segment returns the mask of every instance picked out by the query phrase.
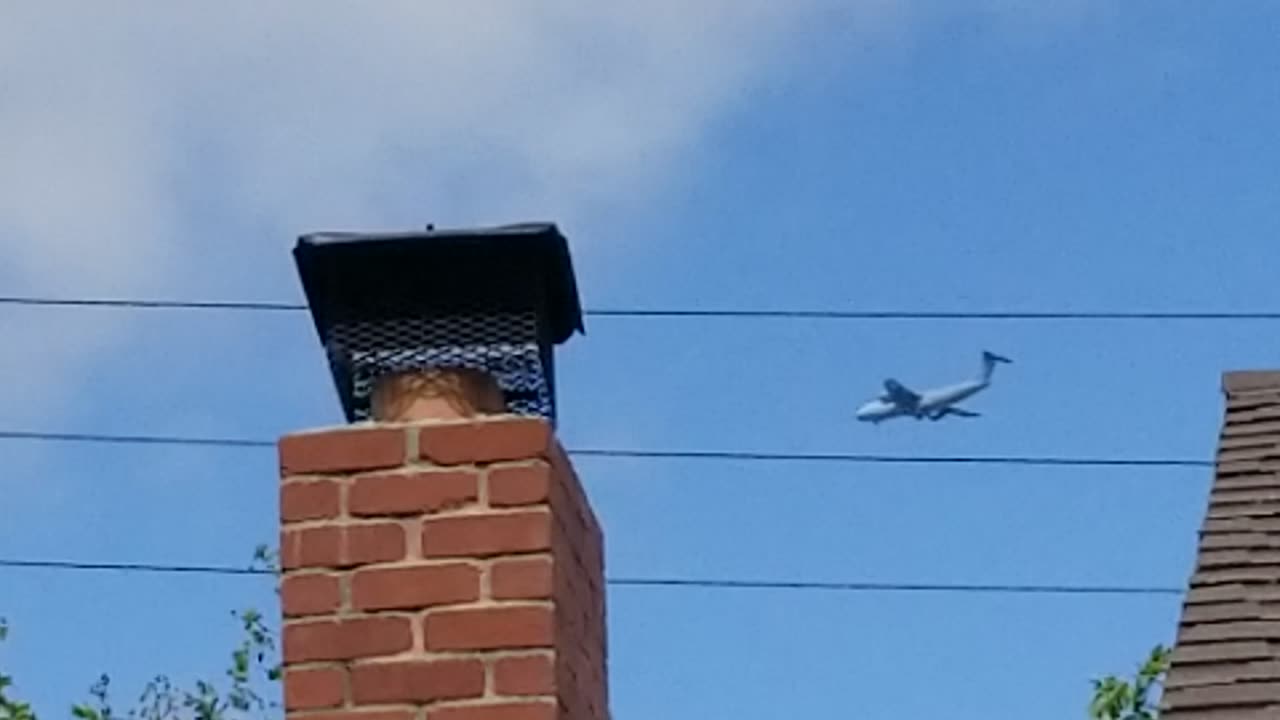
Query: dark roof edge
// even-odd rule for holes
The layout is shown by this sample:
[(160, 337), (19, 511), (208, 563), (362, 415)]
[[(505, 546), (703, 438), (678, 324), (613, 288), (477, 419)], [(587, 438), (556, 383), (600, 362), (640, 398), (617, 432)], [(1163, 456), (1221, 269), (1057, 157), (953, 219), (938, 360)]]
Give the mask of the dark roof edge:
[(1222, 374), (1222, 387), (1224, 392), (1229, 395), (1259, 392), (1280, 391), (1280, 371), (1245, 370), (1241, 371), (1227, 371)]

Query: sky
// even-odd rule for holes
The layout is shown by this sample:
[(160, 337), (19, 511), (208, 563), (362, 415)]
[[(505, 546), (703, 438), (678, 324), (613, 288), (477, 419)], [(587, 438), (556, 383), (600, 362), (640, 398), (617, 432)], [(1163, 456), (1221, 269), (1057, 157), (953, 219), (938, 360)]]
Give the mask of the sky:
[[(71, 0), (0, 8), (0, 295), (302, 301), (289, 250), (302, 232), (555, 220), (568, 237), (587, 308), (1111, 311), (1276, 310), (1273, 239), (1277, 229), (1280, 6), (1270, 3), (941, 0), (659, 0), (618, 8), (574, 3), (258, 2), (98, 4)], [(1277, 366), (1269, 322), (682, 320), (593, 317), (557, 355), (561, 440), (570, 447), (935, 455), (1039, 455), (1210, 459), (1221, 419), (1220, 373)], [(932, 583), (1180, 585), (1188, 578), (1210, 477), (1207, 469), (879, 465), (583, 458), (576, 463), (605, 531), (610, 576)], [(820, 592), (613, 587), (608, 598), (611, 699), (614, 718), (941, 717), (965, 720), (1029, 712), (1047, 720), (1083, 718), (1093, 677), (1132, 670), (1152, 645), (1173, 639), (1179, 597)], [(340, 409), (306, 314), (2, 307), (0, 429), (262, 438), (340, 421)], [(91, 561), (241, 564), (277, 531), (276, 459), (272, 450), (2, 442), (0, 557)], [(126, 703), (150, 676), (219, 677), (236, 634), (232, 608), (276, 608), (270, 579), (0, 569), (0, 612), (14, 628), (0, 661), (40, 712), (56, 717), (105, 671)], [(851, 414), (889, 375), (918, 388), (976, 373), (983, 348), (1014, 358), (969, 406), (981, 419), (860, 425)]]

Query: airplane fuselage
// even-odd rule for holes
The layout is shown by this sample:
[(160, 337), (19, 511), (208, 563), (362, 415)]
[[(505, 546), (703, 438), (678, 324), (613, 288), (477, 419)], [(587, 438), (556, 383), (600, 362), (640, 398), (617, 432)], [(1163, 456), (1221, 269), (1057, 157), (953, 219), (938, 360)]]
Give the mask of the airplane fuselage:
[(1012, 362), (1007, 358), (984, 350), (982, 358), (982, 371), (977, 378), (938, 387), (918, 393), (910, 390), (894, 379), (884, 380), (885, 390), (883, 394), (858, 408), (854, 416), (859, 420), (877, 423), (896, 417), (911, 417), (934, 420), (950, 415), (966, 417), (976, 417), (977, 413), (953, 406), (989, 387), (995, 364)]
[(856, 411), (855, 416), (858, 420), (878, 423), (896, 417), (913, 415), (913, 413), (893, 403), (878, 399), (867, 402)]
[(857, 410), (856, 419), (874, 422), (879, 422), (896, 417), (912, 417), (923, 418), (949, 407), (976, 394), (989, 386), (989, 381), (971, 380), (928, 390), (921, 393), (919, 403), (913, 408), (901, 406), (885, 399), (879, 398), (866, 403)]
[(974, 380), (957, 383), (923, 392), (919, 406), (923, 410), (934, 410), (946, 407), (972, 396), (988, 386), (988, 382)]

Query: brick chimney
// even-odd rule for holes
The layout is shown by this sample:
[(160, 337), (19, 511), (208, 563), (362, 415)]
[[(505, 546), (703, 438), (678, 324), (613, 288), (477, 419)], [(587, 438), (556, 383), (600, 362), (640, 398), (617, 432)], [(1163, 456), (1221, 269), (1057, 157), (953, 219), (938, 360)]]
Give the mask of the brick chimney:
[(437, 406), (410, 422), (376, 422), (288, 435), (280, 440), (284, 693), (288, 720), (605, 720), (607, 713), (605, 605), (601, 532), (573, 469), (546, 419), (460, 412), (455, 416)]
[(303, 288), (349, 426), (288, 435), (279, 442), (284, 683), (287, 720), (607, 720), (605, 605), (601, 532), (572, 467), (556, 439), (553, 348), (584, 328), (566, 239), (552, 223), (527, 223), (500, 227), (401, 233), (322, 232), (302, 236), (293, 250)]

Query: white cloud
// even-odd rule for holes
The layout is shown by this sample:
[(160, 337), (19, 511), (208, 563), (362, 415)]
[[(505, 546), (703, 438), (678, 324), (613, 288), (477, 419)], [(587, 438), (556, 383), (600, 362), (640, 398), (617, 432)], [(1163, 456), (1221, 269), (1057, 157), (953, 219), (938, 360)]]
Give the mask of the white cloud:
[[(247, 259), (281, 254), (296, 232), (328, 226), (388, 226), (411, 216), (444, 224), (535, 218), (566, 220), (602, 200), (638, 191), (672, 168), (680, 146), (693, 140), (727, 97), (743, 88), (811, 5), (727, 0), (609, 5), (563, 2), (263, 2), (247, 0), (205, 4), (63, 2), (7, 4), (0, 13), (0, 250), (6, 258), (0, 277), (8, 292), (78, 295), (176, 294), (202, 270), (201, 252), (188, 237), (235, 244)], [(127, 329), (128, 316), (99, 313), (45, 325), (20, 324), (9, 343), (40, 350), (6, 355), (0, 372), (27, 377), (28, 401), (5, 409), (13, 421), (56, 406), (57, 388), (71, 392), (91, 355)], [(222, 237), (199, 223), (212, 206), (223, 220), (262, 229), (266, 237)]]
[[(645, 196), (680, 168), (681, 150), (698, 141), (709, 122), (749, 91), (756, 79), (787, 61), (785, 51), (834, 18), (873, 33), (914, 6), (907, 0), (651, 0), (641, 3), (588, 3), (565, 0), (446, 2), (438, 0), (233, 0), (201, 4), (140, 0), (113, 3), (54, 1), (5, 5), (0, 10), (0, 281), (6, 291), (74, 295), (189, 295), (209, 260), (190, 238), (234, 246), (244, 274), (265, 264), (287, 267), (282, 255), (297, 232), (325, 227), (383, 227), (430, 221), (445, 225), (538, 218), (571, 223), (600, 205)], [(128, 316), (97, 313), (51, 324), (10, 328), (10, 344), (42, 345), (42, 355), (7, 354), (0, 365), (7, 377), (23, 376), (30, 402), (8, 406), (0, 417), (11, 423), (45, 417), (92, 367), (92, 355), (127, 336)]]

